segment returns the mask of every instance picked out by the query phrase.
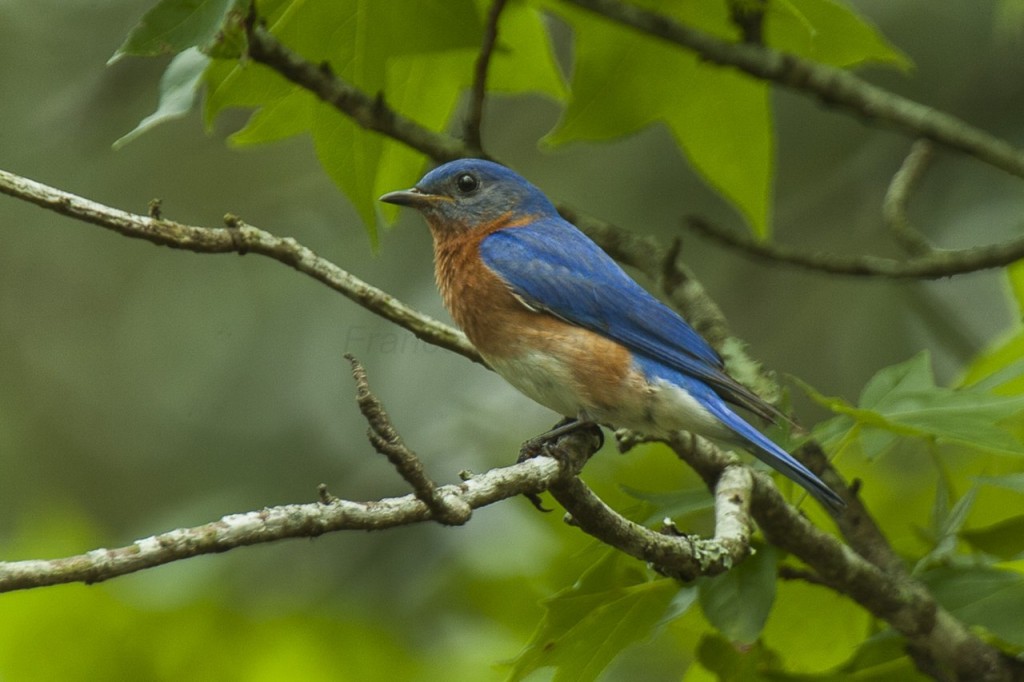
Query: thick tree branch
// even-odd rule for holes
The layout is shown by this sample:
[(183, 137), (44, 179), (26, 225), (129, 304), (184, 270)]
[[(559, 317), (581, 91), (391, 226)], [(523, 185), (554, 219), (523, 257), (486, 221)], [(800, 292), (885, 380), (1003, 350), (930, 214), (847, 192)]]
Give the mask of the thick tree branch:
[[(817, 528), (788, 506), (768, 478), (758, 473), (753, 482), (752, 513), (769, 540), (793, 553), (814, 569), (826, 584), (850, 596), (905, 635), (926, 665), (952, 665), (961, 679), (996, 680), (1011, 679), (1012, 674), (999, 655), (943, 610), (917, 583), (890, 573)], [(341, 528), (375, 529), (433, 518), (429, 506), (415, 495), (369, 503), (332, 501), (328, 504), (293, 505), (226, 517), (217, 522), (148, 538), (123, 548), (50, 561), (0, 563), (0, 590), (71, 581), (96, 581), (196, 554), (225, 551), (232, 547), (288, 537), (313, 536)], [(199, 228), (122, 212), (0, 172), (0, 191), (132, 237), (199, 252), (257, 252), (279, 260), (313, 277), (425, 339), (477, 359), (460, 334), (416, 312), (332, 265), (292, 240), (279, 238), (235, 220), (230, 228)], [(758, 76), (809, 92), (909, 132), (961, 150), (1017, 175), (1024, 175), (1024, 161), (1017, 150), (950, 117), (868, 85), (851, 74), (823, 68), (752, 45), (733, 45), (696, 33), (696, 49), (711, 62), (735, 66)], [(250, 31), (250, 56), (310, 90), (368, 129), (380, 131), (440, 161), (466, 155), (466, 145), (428, 130), (388, 108), (381, 96), (375, 99), (334, 77), (328, 69), (313, 66), (294, 56), (253, 21)], [(506, 497), (551, 488), (576, 507), (572, 516), (582, 528), (604, 513), (557, 462), (543, 457), (474, 477), (460, 485), (435, 487), (434, 492), (474, 508)], [(659, 256), (666, 252), (657, 242), (631, 235), (579, 214), (575, 220), (615, 255), (661, 281), (688, 306), (695, 304), (720, 332), (725, 329), (720, 315), (693, 279)], [(667, 31), (662, 37), (684, 45), (677, 30), (685, 29), (641, 9), (603, 0), (571, 0), (581, 6), (626, 14), (638, 29)], [(696, 448), (687, 458), (724, 500), (732, 497), (722, 481), (734, 459), (706, 457)], [(723, 524), (719, 532), (740, 538), (742, 524)], [(743, 494), (735, 512), (741, 520)]]
[[(818, 582), (852, 599), (906, 637), (916, 656), (932, 666), (951, 669), (956, 680), (1004, 682), (1022, 679), (1024, 672), (939, 605), (931, 594), (918, 582), (908, 577), (905, 570), (876, 565), (813, 524), (786, 501), (767, 475), (758, 472), (754, 477), (751, 509), (754, 519), (769, 542), (791, 553), (813, 569)], [(727, 454), (700, 438), (682, 437), (670, 442), (670, 446), (712, 487), (727, 468), (735, 464), (735, 456)]]
[[(200, 555), (224, 552), (237, 547), (291, 538), (314, 537), (338, 530), (379, 530), (436, 519), (428, 506), (413, 493), (402, 497), (360, 502), (334, 499), (329, 503), (292, 504), (225, 516), (218, 521), (190, 528), (179, 529), (138, 540), (127, 546), (111, 549), (98, 549), (79, 555), (59, 559), (0, 562), (0, 592), (74, 582), (94, 583), (141, 570)], [(496, 469), (471, 477), (459, 484), (439, 486), (437, 494), (458, 501), (473, 509), (525, 493), (543, 492), (560, 474), (560, 465), (549, 457), (538, 457), (517, 465)]]
[(949, 148), (959, 150), (1018, 177), (1024, 177), (1024, 152), (1001, 140), (951, 115), (926, 106), (871, 84), (851, 72), (820, 64), (769, 48), (746, 43), (731, 43), (678, 23), (661, 14), (615, 0), (564, 0), (569, 3), (591, 11), (615, 22), (696, 52), (707, 62), (735, 68), (759, 79), (769, 81), (816, 97), (825, 103), (843, 108), (864, 118), (896, 129), (915, 138), (922, 137)]
[(277, 236), (247, 224), (232, 215), (226, 219), (230, 227), (214, 228), (187, 225), (163, 219), (125, 212), (31, 180), (0, 169), (0, 192), (72, 218), (100, 226), (128, 237), (142, 239), (160, 245), (201, 253), (253, 253), (268, 257), (291, 267), (330, 287), (366, 309), (410, 331), (420, 339), (455, 352), (476, 362), (482, 362), (475, 350), (462, 333), (410, 307), (383, 291), (366, 283), (290, 238)]
[(555, 455), (563, 464), (562, 476), (551, 484), (548, 492), (568, 511), (568, 522), (599, 540), (629, 555), (650, 563), (654, 569), (665, 575), (687, 581), (702, 576), (713, 576), (726, 572), (749, 555), (751, 528), (749, 505), (752, 484), (749, 470), (740, 465), (727, 469), (720, 478), (715, 490), (716, 527), (713, 539), (678, 533), (669, 522), (662, 533), (653, 531), (622, 516), (609, 507), (576, 475), (591, 454), (587, 449), (562, 449)]

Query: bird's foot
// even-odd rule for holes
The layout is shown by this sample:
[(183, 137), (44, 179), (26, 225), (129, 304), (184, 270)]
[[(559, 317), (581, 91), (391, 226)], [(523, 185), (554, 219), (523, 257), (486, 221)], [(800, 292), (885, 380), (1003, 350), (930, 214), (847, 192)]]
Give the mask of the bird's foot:
[(598, 442), (595, 452), (604, 446), (604, 434), (600, 427), (593, 422), (579, 420), (575, 418), (567, 417), (556, 424), (552, 429), (526, 441), (521, 446), (517, 463), (542, 455), (555, 457), (553, 446), (556, 441), (563, 436), (578, 430), (589, 429), (594, 435)]
[[(526, 441), (521, 446), (517, 463), (521, 463), (529, 459), (543, 455), (558, 459), (558, 450), (554, 446), (558, 439), (565, 435), (580, 430), (587, 429), (594, 435), (598, 443), (595, 451), (600, 449), (604, 443), (604, 434), (600, 427), (592, 422), (566, 417), (548, 431)], [(523, 493), (539, 511), (549, 512), (553, 510), (544, 507), (539, 495), (535, 493)]]

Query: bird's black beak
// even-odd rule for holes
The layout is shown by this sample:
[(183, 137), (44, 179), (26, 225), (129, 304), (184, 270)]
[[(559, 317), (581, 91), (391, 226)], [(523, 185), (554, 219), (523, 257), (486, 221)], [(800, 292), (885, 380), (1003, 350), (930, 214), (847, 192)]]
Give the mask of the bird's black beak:
[(433, 195), (421, 192), (418, 188), (414, 187), (407, 190), (392, 191), (381, 196), (379, 200), (383, 202), (409, 207), (418, 208), (428, 205), (434, 201), (437, 197)]

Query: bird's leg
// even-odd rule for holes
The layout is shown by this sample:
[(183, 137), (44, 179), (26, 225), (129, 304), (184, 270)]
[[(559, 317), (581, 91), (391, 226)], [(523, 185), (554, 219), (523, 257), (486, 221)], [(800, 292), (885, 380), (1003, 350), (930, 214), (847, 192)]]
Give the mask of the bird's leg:
[(545, 454), (550, 455), (550, 446), (561, 437), (572, 432), (583, 429), (594, 429), (599, 440), (598, 450), (604, 445), (604, 434), (598, 425), (588, 420), (569, 417), (565, 417), (549, 430), (524, 442), (521, 446), (517, 463)]
[[(599, 442), (597, 450), (604, 446), (604, 435), (599, 425), (591, 421), (580, 418), (565, 417), (549, 430), (524, 442), (521, 447), (517, 463), (542, 455), (556, 457), (554, 449), (551, 447), (560, 437), (581, 429), (590, 429), (596, 432)], [(537, 493), (523, 493), (539, 511), (549, 512), (553, 510), (544, 507), (540, 497)]]

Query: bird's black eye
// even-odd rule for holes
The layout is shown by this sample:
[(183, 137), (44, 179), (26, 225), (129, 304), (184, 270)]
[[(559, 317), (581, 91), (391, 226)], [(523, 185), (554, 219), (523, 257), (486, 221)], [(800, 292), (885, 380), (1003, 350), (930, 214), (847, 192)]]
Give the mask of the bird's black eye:
[(456, 186), (460, 193), (466, 194), (470, 193), (478, 188), (479, 182), (476, 177), (468, 173), (464, 173), (456, 178)]

